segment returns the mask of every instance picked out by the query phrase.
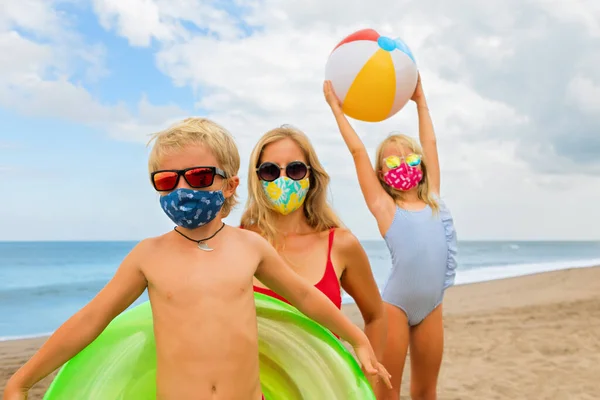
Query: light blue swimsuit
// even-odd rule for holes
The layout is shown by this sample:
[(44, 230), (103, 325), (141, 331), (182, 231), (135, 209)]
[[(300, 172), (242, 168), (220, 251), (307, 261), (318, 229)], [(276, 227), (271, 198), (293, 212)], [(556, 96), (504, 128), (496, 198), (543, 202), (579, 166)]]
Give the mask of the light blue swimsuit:
[(445, 290), (454, 284), (456, 266), (457, 240), (452, 217), (446, 205), (438, 197), (439, 211), (436, 215), (428, 205), (421, 211), (409, 211), (397, 207), (393, 222), (384, 237), (392, 258), (392, 270), (385, 285), (382, 296), (384, 301), (400, 308), (407, 314), (409, 326), (413, 326), (418, 324), (422, 321), (442, 302)]

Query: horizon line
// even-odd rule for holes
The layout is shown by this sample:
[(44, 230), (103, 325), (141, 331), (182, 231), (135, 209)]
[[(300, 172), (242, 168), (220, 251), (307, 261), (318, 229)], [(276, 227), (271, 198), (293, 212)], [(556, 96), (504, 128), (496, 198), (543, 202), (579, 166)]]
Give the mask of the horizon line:
[[(25, 240), (21, 239), (17, 240), (7, 239), (0, 239), (0, 243), (101, 243), (138, 242), (145, 239), (87, 239), (83, 240), (79, 239), (78, 240), (66, 239), (45, 239)], [(458, 242), (511, 242), (515, 243), (524, 242), (600, 242), (600, 238), (596, 239), (522, 239), (524, 238), (516, 239), (503, 238), (491, 239), (488, 238), (484, 239), (459, 239)], [(376, 238), (360, 239), (359, 237), (359, 241), (384, 241), (384, 238)]]

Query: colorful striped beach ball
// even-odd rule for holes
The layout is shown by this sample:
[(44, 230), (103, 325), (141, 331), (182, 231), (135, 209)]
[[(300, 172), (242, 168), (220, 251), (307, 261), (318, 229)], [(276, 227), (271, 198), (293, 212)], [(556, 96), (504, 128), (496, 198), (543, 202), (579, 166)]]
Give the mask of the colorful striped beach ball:
[(399, 38), (394, 39), (380, 35), (374, 29), (364, 29), (351, 34), (341, 41), (333, 50), (328, 59), (325, 70), (325, 79), (330, 80), (337, 95), (341, 100), (344, 113), (348, 116), (358, 120), (370, 122), (379, 122), (391, 117), (404, 107), (411, 97), (416, 87), (418, 73), (414, 57), (407, 45)]

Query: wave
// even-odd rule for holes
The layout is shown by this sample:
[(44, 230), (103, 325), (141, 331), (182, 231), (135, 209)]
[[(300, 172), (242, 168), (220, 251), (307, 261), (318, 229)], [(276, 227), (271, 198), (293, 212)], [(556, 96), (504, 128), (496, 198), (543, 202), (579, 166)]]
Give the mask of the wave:
[(0, 301), (8, 300), (13, 301), (26, 298), (51, 297), (55, 298), (62, 297), (69, 297), (81, 295), (83, 293), (97, 292), (105, 286), (108, 280), (104, 279), (96, 279), (96, 280), (65, 282), (22, 287), (12, 287), (0, 289)]
[[(600, 258), (588, 259), (567, 261), (521, 264), (501, 265), (497, 265), (472, 268), (465, 270), (457, 269), (455, 285), (462, 285), (488, 281), (498, 280), (547, 272), (578, 268), (584, 268), (600, 266)], [(343, 304), (354, 304), (354, 301), (348, 294), (344, 293), (342, 300)]]
[(0, 342), (15, 340), (22, 340), (33, 339), (50, 336), (54, 332), (46, 332), (44, 333), (34, 334), (15, 336), (0, 336)]
[(496, 280), (547, 272), (577, 268), (595, 267), (600, 265), (600, 258), (592, 259), (552, 262), (539, 263), (517, 264), (498, 266), (491, 266), (483, 268), (476, 268), (464, 271), (458, 271), (457, 273), (455, 285), (459, 285)]

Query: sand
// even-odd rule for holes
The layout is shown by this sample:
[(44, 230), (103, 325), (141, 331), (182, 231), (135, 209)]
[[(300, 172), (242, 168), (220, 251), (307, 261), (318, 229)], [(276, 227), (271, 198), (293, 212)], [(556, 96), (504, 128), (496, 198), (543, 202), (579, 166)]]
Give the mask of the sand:
[[(582, 400), (600, 398), (600, 267), (545, 273), (476, 284), (457, 286), (448, 290), (444, 305), (446, 334), (444, 359), (439, 381), (438, 400), (523, 399)], [(0, 392), (8, 378), (43, 342), (45, 338), (0, 342)], [(31, 389), (29, 400), (40, 399), (51, 380), (50, 376)], [(344, 306), (344, 312), (360, 325), (360, 315), (354, 305)], [(409, 399), (408, 387), (410, 368), (405, 368), (401, 399)]]

